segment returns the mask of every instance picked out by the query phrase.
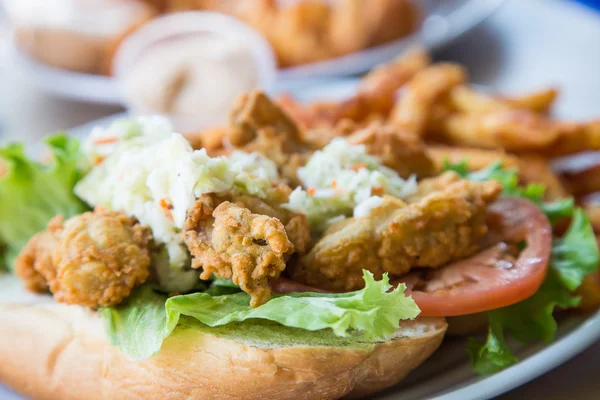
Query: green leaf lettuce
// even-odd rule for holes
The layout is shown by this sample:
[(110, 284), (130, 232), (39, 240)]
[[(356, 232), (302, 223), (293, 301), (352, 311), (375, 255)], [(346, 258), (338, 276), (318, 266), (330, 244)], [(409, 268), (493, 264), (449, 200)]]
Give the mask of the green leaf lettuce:
[(420, 311), (412, 299), (404, 295), (405, 286), (401, 285), (392, 291), (387, 275), (381, 281), (375, 281), (372, 274), (364, 271), (366, 286), (362, 290), (341, 294), (295, 293), (275, 297), (262, 306), (255, 308), (249, 306), (249, 295), (242, 292), (228, 295), (212, 296), (206, 292), (172, 297), (168, 299), (146, 287), (137, 290), (125, 304), (119, 306), (103, 309), (102, 313), (111, 343), (117, 346), (132, 360), (142, 360), (158, 352), (164, 339), (170, 335), (182, 315), (190, 317), (209, 327), (225, 326), (231, 323), (253, 320), (268, 320), (287, 327), (311, 331), (331, 330), (337, 337), (345, 337), (359, 331), (367, 341), (390, 338), (399, 326), (399, 320), (416, 318)]
[(16, 256), (33, 235), (45, 229), (47, 222), (58, 213), (68, 217), (85, 212), (89, 208), (73, 194), (73, 187), (81, 177), (79, 144), (77, 140), (70, 138), (63, 134), (58, 134), (45, 139), (51, 153), (51, 162), (45, 165), (28, 159), (22, 144), (10, 144), (0, 149), (0, 162), (5, 168), (4, 174), (0, 174), (0, 253), (4, 252), (0, 259), (4, 261), (4, 266), (9, 268)]
[(573, 199), (563, 199), (552, 202), (544, 202), (543, 197), (545, 189), (543, 185), (531, 184), (525, 187), (518, 186), (518, 170), (511, 168), (505, 169), (499, 161), (482, 170), (470, 173), (464, 162), (455, 164), (446, 163), (446, 170), (452, 170), (466, 178), (479, 181), (496, 180), (503, 186), (503, 194), (509, 196), (523, 197), (535, 203), (545, 212), (551, 223), (566, 217), (572, 217), (569, 229), (563, 237), (554, 239), (552, 247), (549, 272), (540, 289), (531, 297), (514, 305), (488, 312), (489, 325), (488, 334), (485, 342), (470, 338), (468, 349), (474, 371), (483, 374), (494, 373), (518, 362), (504, 341), (506, 332), (521, 342), (528, 343), (540, 340), (547, 343), (553, 340), (558, 327), (552, 313), (556, 307), (569, 308), (578, 306), (580, 299), (571, 293), (580, 286), (585, 276), (596, 271), (600, 260), (596, 239), (589, 220), (583, 211), (574, 205)]

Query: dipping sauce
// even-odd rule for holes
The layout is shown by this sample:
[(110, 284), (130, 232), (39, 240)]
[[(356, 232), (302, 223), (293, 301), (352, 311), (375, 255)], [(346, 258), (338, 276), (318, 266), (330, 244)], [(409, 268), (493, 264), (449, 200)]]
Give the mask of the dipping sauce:
[(128, 104), (134, 113), (147, 114), (164, 114), (170, 116), (176, 125), (180, 125), (178, 121), (192, 130), (224, 123), (235, 101), (240, 94), (258, 86), (259, 76), (250, 49), (242, 42), (237, 39), (204, 32), (171, 37), (158, 42), (147, 48), (123, 76), (124, 94)]

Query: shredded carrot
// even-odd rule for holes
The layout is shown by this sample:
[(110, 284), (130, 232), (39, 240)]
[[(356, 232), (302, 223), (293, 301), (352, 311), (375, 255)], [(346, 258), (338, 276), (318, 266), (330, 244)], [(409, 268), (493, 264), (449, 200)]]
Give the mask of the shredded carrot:
[(359, 164), (357, 164), (352, 167), (352, 170), (357, 171), (361, 170), (362, 169), (367, 168), (367, 165), (363, 163)]
[(373, 187), (371, 191), (373, 195), (382, 196), (384, 192), (383, 187)]
[(171, 209), (172, 208), (172, 204), (165, 198), (159, 200), (159, 205), (163, 208)]
[(102, 212), (106, 211), (106, 208), (102, 206), (96, 206), (94, 209), (94, 211), (98, 212)]
[(312, 197), (315, 193), (316, 189), (313, 187), (312, 187), (307, 190), (307, 191), (309, 195), (310, 196)]
[(98, 145), (114, 143), (118, 141), (119, 139), (116, 137), (106, 137), (104, 138), (99, 138), (94, 140), (93, 143)]
[(336, 180), (332, 180), (331, 184), (332, 188), (336, 189), (337, 187), (337, 182)]
[(173, 207), (169, 200), (163, 198), (159, 200), (159, 204), (165, 214), (169, 219), (173, 221), (174, 219), (171, 210)]
[(95, 156), (92, 161), (92, 162), (94, 165), (98, 165), (102, 163), (104, 161), (104, 157), (100, 156)]

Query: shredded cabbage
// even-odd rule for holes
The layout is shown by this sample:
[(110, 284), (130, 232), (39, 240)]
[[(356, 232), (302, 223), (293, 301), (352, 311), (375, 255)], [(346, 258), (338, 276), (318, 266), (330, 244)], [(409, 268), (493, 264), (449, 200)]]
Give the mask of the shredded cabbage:
[(205, 150), (193, 150), (185, 138), (175, 132), (161, 119), (140, 119), (131, 121), (118, 121), (105, 130), (95, 130), (84, 146), (91, 161), (97, 163), (75, 188), (75, 193), (89, 204), (122, 211), (137, 218), (142, 224), (151, 228), (156, 242), (166, 245), (171, 265), (182, 266), (188, 262), (188, 253), (180, 237), (187, 213), (202, 194), (232, 190), (265, 198), (273, 180), (277, 178), (277, 167), (270, 161), (257, 154), (234, 153), (232, 157), (209, 157)]
[(402, 179), (395, 171), (382, 165), (376, 157), (369, 155), (364, 145), (352, 145), (342, 138), (336, 138), (320, 151), (316, 151), (304, 167), (298, 169), (297, 175), (304, 188), (296, 188), (290, 196), (289, 202), (285, 205), (288, 209), (306, 214), (311, 224), (317, 231), (325, 229), (328, 225), (331, 219), (339, 216), (362, 215), (361, 209), (356, 213), (355, 207), (376, 195), (388, 194), (402, 199), (416, 191), (416, 180), (414, 176), (407, 180)]

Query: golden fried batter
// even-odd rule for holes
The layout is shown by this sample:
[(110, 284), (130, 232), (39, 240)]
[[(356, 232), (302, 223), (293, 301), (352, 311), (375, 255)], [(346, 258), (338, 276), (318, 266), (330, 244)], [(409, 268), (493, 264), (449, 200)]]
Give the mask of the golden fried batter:
[(277, 105), (261, 91), (256, 90), (252, 92), (244, 94), (239, 98), (230, 115), (230, 128), (228, 132), (228, 139), (232, 146), (243, 146), (255, 139), (259, 131), (266, 128), (273, 128), (277, 134), (283, 135), (291, 142), (300, 142), (300, 134), (299, 129), (294, 121)]
[(203, 268), (200, 279), (209, 279), (212, 273), (222, 278), (230, 278), (251, 296), (250, 306), (255, 307), (263, 304), (269, 300), (271, 291), (268, 285), (268, 280), (277, 278), (286, 267), (285, 256), (294, 246), (288, 239), (285, 228), (279, 219), (264, 215), (252, 214), (248, 209), (226, 201), (217, 206), (212, 214), (214, 221), (209, 241), (205, 232), (189, 230), (183, 234), (185, 242), (194, 258), (192, 264), (192, 268)]
[(276, 218), (284, 225), (288, 237), (293, 246), (286, 255), (287, 258), (293, 254), (304, 255), (309, 249), (311, 244), (310, 227), (305, 214), (298, 214), (282, 208), (278, 205), (288, 202), (289, 188), (284, 185), (277, 185), (272, 190), (269, 197), (274, 203), (269, 204), (260, 198), (248, 195), (234, 196), (227, 194), (217, 195), (213, 193), (202, 195), (188, 212), (184, 231), (196, 230), (204, 239), (210, 241), (214, 222), (213, 213), (218, 205), (226, 201), (232, 202), (240, 207), (248, 209), (251, 213)]
[(54, 280), (56, 274), (54, 266), (52, 262), (52, 254), (57, 243), (59, 235), (62, 230), (62, 216), (57, 216), (48, 223), (46, 230), (35, 235), (30, 239), (17, 258), (15, 262), (15, 273), (24, 283), (27, 290), (40, 293), (49, 292), (48, 282)]
[(308, 147), (302, 143), (300, 129), (292, 119), (282, 109), (263, 93), (259, 91), (255, 91), (249, 94), (241, 95), (230, 117), (229, 125), (225, 139), (226, 150), (240, 150), (246, 152), (257, 152), (270, 159), (276, 164), (283, 179), (288, 183), (294, 186), (299, 186), (295, 171), (306, 162)]
[[(361, 288), (364, 283), (362, 279), (362, 269), (369, 269), (379, 280), (384, 272), (399, 275), (406, 273), (413, 267), (439, 267), (451, 261), (469, 256), (478, 250), (478, 243), (487, 231), (486, 218), (486, 207), (501, 191), (500, 185), (493, 181), (480, 183), (461, 180), (452, 172), (433, 182), (424, 181), (423, 187), (413, 199), (414, 203), (405, 203), (395, 198), (385, 197), (382, 205), (374, 210), (369, 217), (349, 220), (328, 232), (292, 270), (293, 278), (303, 283), (332, 290), (347, 291)], [(435, 190), (441, 183), (446, 184), (442, 189)]]
[(91, 307), (108, 306), (118, 304), (129, 295), (134, 287), (145, 282), (149, 276), (150, 254), (149, 248), (151, 235), (148, 229), (142, 227), (133, 219), (119, 212), (96, 210), (69, 219), (62, 224), (62, 218), (52, 220), (47, 230), (33, 237), (19, 257), (18, 267), (20, 271), (19, 276), (27, 281), (27, 287), (37, 291), (48, 287), (57, 301)]
[(347, 137), (347, 141), (352, 144), (361, 145), (365, 145), (368, 153), (378, 157), (383, 164), (393, 169), (403, 178), (407, 178), (414, 174), (419, 178), (430, 176), (435, 172), (435, 167), (433, 161), (429, 156), (424, 142), (417, 136), (407, 132), (403, 132), (390, 125), (382, 125), (378, 123), (374, 123), (361, 130), (356, 131)]

